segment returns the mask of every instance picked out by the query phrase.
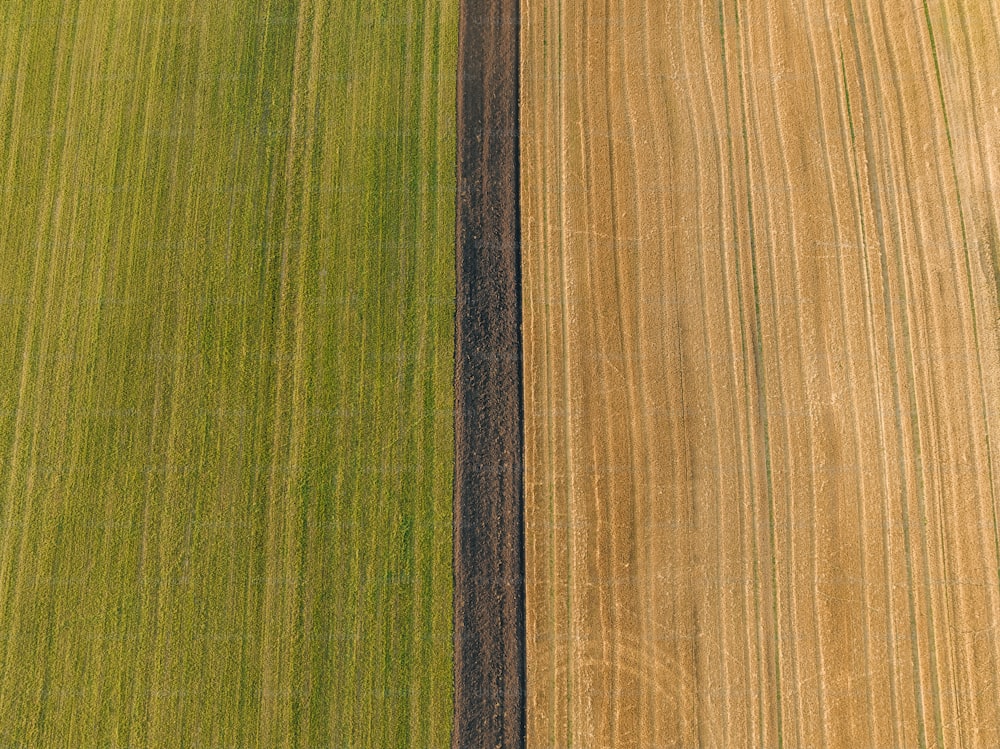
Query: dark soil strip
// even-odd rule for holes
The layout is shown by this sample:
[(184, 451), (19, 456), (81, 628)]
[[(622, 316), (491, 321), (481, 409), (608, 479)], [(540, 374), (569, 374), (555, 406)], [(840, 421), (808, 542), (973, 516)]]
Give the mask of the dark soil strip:
[(456, 392), (456, 459), (454, 513), (454, 614), (455, 678), (453, 748), (522, 748), (525, 742), (525, 640), (523, 511), (520, 256), (518, 134), (518, 68), (519, 0), (461, 0), (458, 62)]

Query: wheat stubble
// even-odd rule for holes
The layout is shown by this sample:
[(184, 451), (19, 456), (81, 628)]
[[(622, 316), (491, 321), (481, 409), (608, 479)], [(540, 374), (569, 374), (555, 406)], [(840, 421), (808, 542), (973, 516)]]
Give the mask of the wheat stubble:
[(523, 0), (521, 130), (525, 393), (528, 742), (531, 747), (809, 747), (994, 746), (1000, 743), (998, 526), (996, 508), (1000, 407), (997, 170), (1000, 141), (1000, 3), (813, 0), (753, 3)]

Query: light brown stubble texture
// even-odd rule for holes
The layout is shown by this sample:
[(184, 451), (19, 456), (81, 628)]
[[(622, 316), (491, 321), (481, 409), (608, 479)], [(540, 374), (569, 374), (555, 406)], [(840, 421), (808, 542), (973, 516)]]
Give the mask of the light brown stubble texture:
[(522, 0), (521, 119), (525, 407), (528, 730), (529, 747), (1000, 747), (1000, 585), (997, 512), (1000, 427), (998, 182), (1000, 168), (1000, 1), (839, 0), (761, 1)]

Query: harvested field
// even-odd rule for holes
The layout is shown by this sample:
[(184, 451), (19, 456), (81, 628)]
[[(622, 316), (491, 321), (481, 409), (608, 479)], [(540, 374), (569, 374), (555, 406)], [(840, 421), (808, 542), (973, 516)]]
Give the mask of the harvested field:
[(116, 0), (11, 0), (0, 7), (0, 446), (0, 745), (23, 747), (439, 747), (448, 745), (452, 703), (452, 540), (456, 2), (436, 2)]
[(996, 508), (1000, 473), (1000, 246), (997, 231), (1000, 164), (1000, 2), (843, 0), (524, 2), (521, 43), (521, 131), (525, 392), (528, 741), (529, 747), (988, 747), (1000, 745), (1000, 537)]

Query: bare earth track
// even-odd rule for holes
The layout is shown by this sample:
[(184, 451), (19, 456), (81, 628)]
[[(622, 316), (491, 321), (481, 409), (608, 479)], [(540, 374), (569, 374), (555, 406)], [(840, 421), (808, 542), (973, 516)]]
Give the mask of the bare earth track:
[(518, 186), (518, 0), (466, 0), (461, 3), (458, 56), (455, 434), (454, 569), (454, 713), (452, 746), (523, 748), (525, 735), (525, 680), (523, 507), (520, 266)]
[(523, 2), (521, 42), (521, 127), (524, 287), (528, 742), (530, 747), (987, 747), (1000, 745), (1000, 567), (997, 513), (1000, 428), (998, 196), (1000, 133), (1000, 2), (839, 0)]

